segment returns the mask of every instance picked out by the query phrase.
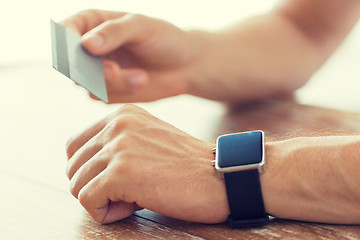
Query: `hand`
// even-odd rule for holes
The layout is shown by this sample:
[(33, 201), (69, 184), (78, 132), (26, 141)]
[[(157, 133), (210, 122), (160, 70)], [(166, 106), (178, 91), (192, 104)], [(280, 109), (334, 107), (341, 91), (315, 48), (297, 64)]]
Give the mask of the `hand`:
[(145, 208), (174, 218), (191, 221), (207, 223), (216, 223), (225, 221), (229, 214), (226, 192), (224, 182), (217, 175), (211, 163), (213, 157), (211, 144), (203, 142), (154, 117), (141, 108), (131, 105), (126, 105), (71, 140), (67, 146), (68, 162), (67, 174), (71, 182), (71, 192), (95, 220), (101, 223), (110, 223), (127, 217), (140, 208)]
[(199, 57), (202, 44), (197, 41), (194, 32), (185, 32), (166, 22), (135, 14), (94, 10), (86, 10), (64, 20), (62, 24), (83, 36), (83, 45), (86, 50), (94, 55), (102, 56), (110, 103), (121, 102), (129, 102), (150, 101), (187, 92), (191, 79), (202, 74), (199, 65)]

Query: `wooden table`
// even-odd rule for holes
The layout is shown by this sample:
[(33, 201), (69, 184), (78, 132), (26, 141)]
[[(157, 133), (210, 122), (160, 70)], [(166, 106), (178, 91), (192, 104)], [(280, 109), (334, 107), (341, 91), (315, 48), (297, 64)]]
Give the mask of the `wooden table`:
[[(145, 210), (137, 212), (125, 220), (107, 225), (101, 225), (91, 220), (78, 202), (68, 192), (68, 181), (65, 175), (65, 141), (73, 134), (119, 107), (115, 105), (109, 106), (90, 100), (82, 89), (76, 87), (62, 76), (53, 70), (47, 61), (10, 67), (0, 67), (0, 78), (2, 82), (0, 108), (1, 112), (0, 125), (1, 135), (0, 166), (0, 239), (128, 239), (176, 239), (180, 238), (193, 239), (360, 239), (360, 226), (327, 225), (275, 219), (267, 226), (263, 228), (236, 230), (231, 229), (225, 224), (212, 225), (196, 224), (173, 219)], [(358, 114), (302, 105), (290, 97), (265, 100), (247, 105), (229, 108), (221, 104), (188, 96), (183, 96), (140, 105), (152, 113), (199, 138), (212, 142), (219, 134), (256, 129), (263, 129), (269, 138), (287, 138), (292, 136), (314, 134), (323, 134), (327, 132), (357, 132), (360, 128), (360, 115)]]

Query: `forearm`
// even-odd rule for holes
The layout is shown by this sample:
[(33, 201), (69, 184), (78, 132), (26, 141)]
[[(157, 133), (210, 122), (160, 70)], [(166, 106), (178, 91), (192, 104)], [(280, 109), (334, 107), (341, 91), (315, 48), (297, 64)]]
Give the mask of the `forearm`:
[[(188, 91), (192, 94), (213, 99), (231, 102), (240, 102), (286, 92), (290, 92), (302, 86), (323, 63), (342, 41), (355, 23), (358, 17), (359, 4), (350, 4), (348, 0), (343, 5), (348, 7), (341, 7), (340, 3), (329, 2), (335, 10), (316, 8), (320, 2), (326, 5), (327, 3), (318, 0), (317, 3), (302, 0), (293, 10), (285, 4), (277, 9), (265, 15), (254, 17), (246, 21), (241, 22), (220, 32), (212, 33), (202, 33), (202, 41), (201, 47), (203, 52), (202, 65), (198, 74), (191, 83)], [(300, 1), (294, 0), (287, 5), (293, 5)], [(358, 11), (349, 11), (350, 6)], [(337, 10), (335, 18), (333, 11)], [(315, 7), (317, 11), (311, 10)], [(310, 16), (308, 11), (312, 11)], [(196, 34), (201, 35), (198, 31)]]
[(360, 178), (358, 172), (360, 168), (360, 136), (336, 136), (334, 137), (325, 137), (297, 138), (285, 141), (271, 143), (267, 145), (267, 160), (266, 171), (261, 177), (261, 181), (266, 209), (271, 214), (277, 217), (299, 220), (331, 223), (360, 224)]
[(206, 79), (195, 83), (190, 89), (194, 90), (193, 94), (224, 101), (239, 102), (267, 96), (278, 93), (291, 91), (302, 85), (319, 66), (321, 62), (312, 46), (300, 35), (283, 19), (276, 15), (267, 15), (253, 18), (222, 32), (213, 34), (209, 38), (209, 42), (204, 69)]

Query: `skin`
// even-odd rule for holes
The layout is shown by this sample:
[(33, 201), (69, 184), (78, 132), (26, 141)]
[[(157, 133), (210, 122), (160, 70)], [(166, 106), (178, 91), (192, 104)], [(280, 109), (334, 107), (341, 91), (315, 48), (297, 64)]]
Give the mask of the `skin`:
[(225, 221), (229, 213), (224, 183), (218, 178), (211, 161), (214, 157), (211, 150), (213, 145), (199, 140), (154, 117), (142, 109), (132, 105), (127, 105), (72, 139), (68, 144), (67, 153), (69, 158), (67, 174), (71, 182), (71, 192), (95, 220), (102, 223), (107, 223), (122, 219), (132, 214), (138, 207), (150, 209), (159, 213), (176, 218), (199, 222), (213, 223)]
[[(110, 102), (150, 101), (183, 93), (229, 102), (242, 102), (294, 90), (303, 84), (321, 65), (342, 41), (360, 16), (360, 0), (290, 0), (282, 3), (266, 15), (258, 16), (218, 32), (184, 31), (164, 21), (133, 14), (93, 10), (83, 11), (64, 20), (62, 24), (83, 35), (83, 45), (90, 53), (103, 57)], [(101, 223), (108, 223), (125, 218), (138, 209), (145, 208), (172, 217), (184, 220), (207, 223), (225, 222), (229, 214), (224, 183), (217, 175), (211, 164), (213, 144), (201, 141), (154, 117), (142, 109), (132, 105), (126, 105), (117, 111), (70, 140), (67, 147), (68, 160), (67, 175), (71, 181), (70, 188), (72, 193), (95, 220)], [(356, 171), (359, 167), (359, 136), (340, 136), (336, 137), (299, 138), (278, 142), (266, 142), (266, 171), (260, 177), (266, 211), (275, 217), (331, 223), (360, 223), (360, 197), (359, 188), (360, 180)]]
[(110, 103), (122, 102), (149, 101), (180, 94), (187, 92), (189, 78), (196, 72), (200, 70), (198, 58), (199, 52), (198, 44), (189, 33), (181, 30), (166, 22), (140, 15), (93, 10), (88, 10), (75, 15), (63, 21), (64, 25), (83, 35), (83, 45), (91, 54), (103, 56), (105, 76), (107, 82), (109, 99)]
[(360, 164), (359, 157), (360, 135), (352, 136), (339, 136), (305, 137), (295, 138), (284, 141), (267, 143), (267, 170), (261, 177), (262, 190), (267, 211), (277, 217), (305, 221), (342, 224), (360, 224), (360, 191), (359, 193), (360, 181), (358, 170)]
[(301, 87), (325, 61), (343, 40), (360, 17), (360, 2), (356, 0), (290, 0), (282, 2), (269, 13), (240, 22), (220, 31), (208, 32), (192, 30), (184, 31), (164, 21), (136, 14), (95, 10), (85, 10), (66, 19), (61, 23), (83, 36), (83, 47), (92, 54), (103, 57), (110, 102), (134, 102), (149, 101), (185, 93), (226, 102), (242, 102), (291, 91)]
[[(128, 217), (136, 210), (146, 208), (164, 215), (183, 220), (205, 223), (222, 223), (228, 218), (229, 212), (224, 181), (218, 177), (211, 162), (214, 158), (212, 151), (213, 144), (201, 141), (158, 119), (136, 105), (125, 105), (116, 112), (108, 116), (70, 140), (67, 147), (68, 161), (67, 175), (71, 181), (70, 186), (71, 192), (79, 201), (93, 219), (101, 223), (109, 223)], [(358, 176), (360, 147), (360, 136), (328, 136), (326, 137), (304, 137), (276, 142), (267, 142), (265, 148), (265, 171), (260, 177), (265, 207), (267, 212), (276, 217), (307, 221), (333, 223), (360, 224), (360, 180)]]

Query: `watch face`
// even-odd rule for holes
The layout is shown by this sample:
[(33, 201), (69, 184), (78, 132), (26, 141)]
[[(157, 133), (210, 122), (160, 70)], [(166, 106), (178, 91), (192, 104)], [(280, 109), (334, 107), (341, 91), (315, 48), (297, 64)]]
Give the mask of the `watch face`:
[(253, 131), (251, 132), (246, 132), (234, 134), (224, 135), (219, 137), (217, 141), (217, 164), (219, 168), (224, 168), (241, 166), (255, 164), (260, 164), (263, 160), (263, 131)]

